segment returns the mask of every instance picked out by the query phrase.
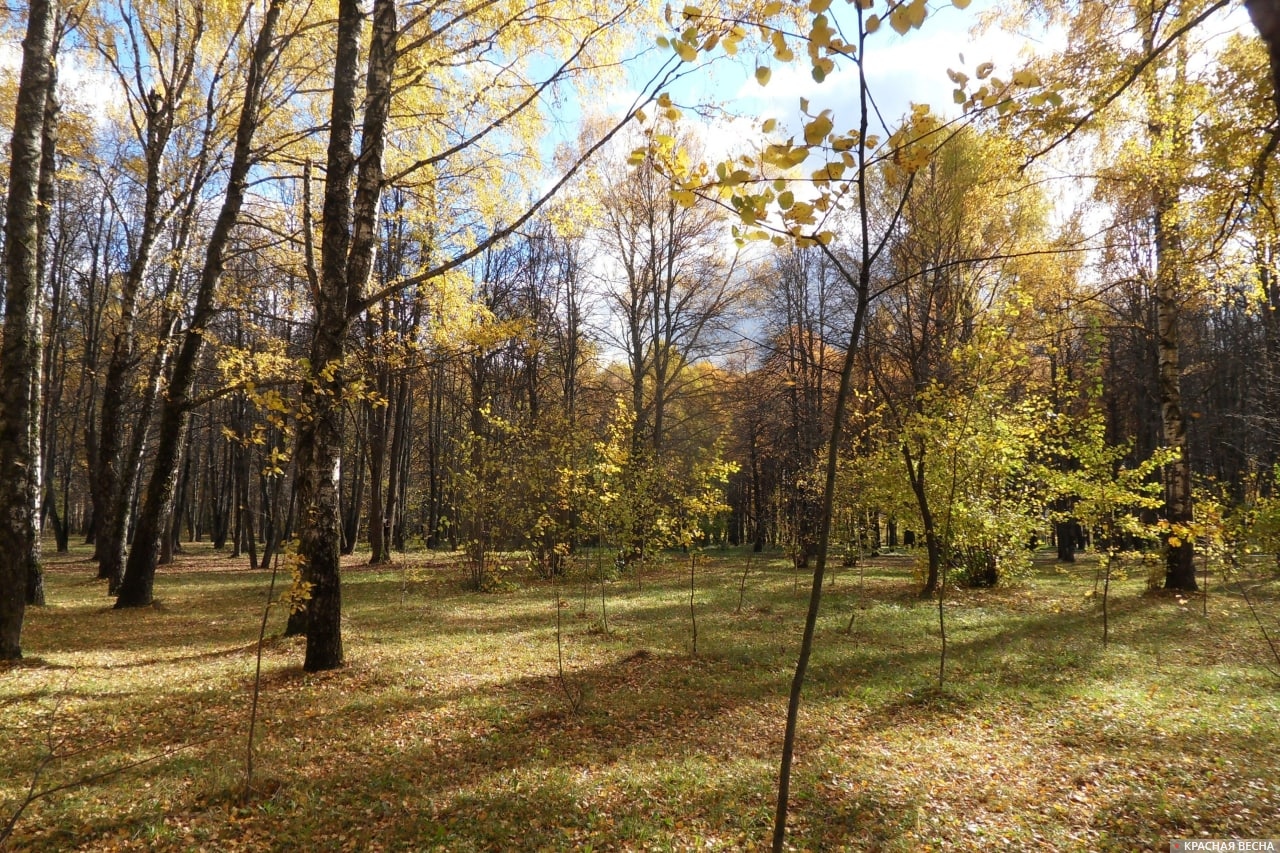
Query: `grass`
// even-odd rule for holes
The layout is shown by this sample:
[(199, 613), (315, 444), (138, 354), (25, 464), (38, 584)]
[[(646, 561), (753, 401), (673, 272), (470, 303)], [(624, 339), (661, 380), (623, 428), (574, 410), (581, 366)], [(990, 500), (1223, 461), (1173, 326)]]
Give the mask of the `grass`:
[[(607, 584), (608, 632), (603, 631), (599, 586), (576, 575), (558, 584), (523, 577), (516, 591), (487, 595), (465, 591), (464, 570), (441, 555), (410, 555), (392, 567), (372, 569), (353, 557), (344, 575), (346, 668), (312, 676), (300, 671), (301, 641), (279, 637), (286, 614), (272, 612), (264, 659), (253, 798), (240, 801), (257, 637), (268, 577), (195, 545), (157, 579), (158, 607), (114, 612), (84, 553), (50, 558), (46, 571), (50, 606), (28, 611), (22, 664), (0, 672), (0, 823), (23, 797), (35, 769), (52, 756), (37, 785), (74, 784), (30, 804), (10, 843), (21, 850), (754, 850), (769, 838), (785, 702), (804, 613), (806, 586), (782, 560), (754, 558), (738, 612), (744, 554), (712, 551), (697, 569), (698, 656), (691, 656), (687, 562), (677, 556), (646, 568), (641, 589), (629, 577)], [(1205, 617), (1201, 599), (1144, 594), (1138, 577), (1113, 585), (1111, 643), (1104, 649), (1090, 562), (1064, 572), (1046, 562), (1021, 586), (989, 591), (954, 590), (946, 607), (950, 646), (947, 684), (937, 688), (937, 608), (914, 599), (909, 558), (887, 556), (830, 582), (802, 712), (789, 842), (802, 850), (1166, 850), (1173, 837), (1268, 838), (1280, 836), (1280, 682), (1266, 667), (1266, 649), (1240, 597), (1212, 588)], [(1280, 585), (1261, 568), (1252, 593), (1273, 626), (1280, 607)], [(560, 609), (567, 685), (557, 680), (556, 601)]]

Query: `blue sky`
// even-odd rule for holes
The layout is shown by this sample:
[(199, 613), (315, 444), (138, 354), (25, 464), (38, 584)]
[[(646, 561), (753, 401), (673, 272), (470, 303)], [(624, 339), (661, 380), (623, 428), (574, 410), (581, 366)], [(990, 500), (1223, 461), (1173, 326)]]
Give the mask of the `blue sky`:
[[(959, 110), (952, 98), (953, 87), (946, 70), (965, 68), (971, 75), (978, 64), (989, 61), (1006, 74), (1031, 51), (1055, 48), (1051, 34), (1041, 44), (992, 28), (980, 32), (976, 26), (984, 11), (993, 8), (996, 0), (976, 0), (963, 11), (946, 1), (933, 3), (923, 27), (900, 36), (886, 25), (867, 39), (866, 62), (870, 91), (882, 118), (892, 126), (914, 103), (926, 103), (940, 114), (954, 116)], [(736, 57), (730, 58), (718, 49), (712, 62), (700, 58), (700, 69), (672, 89), (674, 100), (687, 106), (712, 102), (722, 104), (729, 113), (744, 117), (742, 121), (702, 122), (710, 154), (720, 153), (754, 135), (763, 118), (777, 118), (782, 132), (800, 125), (799, 99), (809, 98), (811, 114), (831, 108), (837, 129), (851, 129), (858, 125), (856, 69), (848, 62), (819, 85), (813, 81), (801, 47), (796, 45), (797, 61), (787, 66), (775, 62), (767, 48), (757, 52), (745, 41)], [(629, 87), (620, 85), (586, 99), (590, 108), (619, 114), (630, 102), (641, 83), (649, 78), (659, 59), (671, 57), (671, 51), (654, 48), (631, 66)], [(1251, 27), (1242, 6), (1237, 4), (1226, 17), (1212, 24), (1220, 33)], [(757, 59), (773, 68), (770, 83), (763, 88), (753, 79)], [(836, 2), (830, 14), (851, 17), (846, 4)], [(576, 104), (568, 106), (570, 114), (576, 112)], [(689, 122), (698, 120), (685, 111)], [(652, 34), (649, 44), (661, 33)], [(852, 39), (852, 27), (845, 32)]]
[[(1005, 68), (1017, 62), (1023, 41), (1011, 35), (995, 32), (975, 36), (969, 33), (978, 19), (977, 2), (963, 12), (946, 3), (933, 11), (922, 29), (900, 37), (886, 25), (868, 38), (866, 62), (871, 93), (883, 118), (891, 124), (908, 111), (912, 103), (929, 103), (937, 112), (954, 114), (958, 109), (952, 101), (953, 85), (947, 77), (947, 68), (961, 68), (961, 53), (970, 69), (982, 61), (992, 61)], [(740, 139), (752, 123), (757, 126), (765, 118), (777, 118), (781, 127), (798, 127), (800, 98), (809, 98), (811, 113), (832, 108), (837, 128), (846, 129), (858, 126), (857, 70), (847, 62), (821, 84), (815, 83), (801, 47), (795, 49), (800, 59), (788, 66), (775, 62), (767, 49), (757, 54), (744, 45), (737, 57), (729, 58), (722, 53), (672, 90), (675, 101), (687, 105), (714, 102), (750, 121), (728, 124), (708, 132), (727, 136), (725, 143)], [(769, 85), (761, 87), (753, 76), (758, 59), (773, 68)], [(645, 78), (653, 64), (643, 61), (632, 71), (633, 82)], [(632, 92), (615, 91), (610, 103), (619, 109)]]

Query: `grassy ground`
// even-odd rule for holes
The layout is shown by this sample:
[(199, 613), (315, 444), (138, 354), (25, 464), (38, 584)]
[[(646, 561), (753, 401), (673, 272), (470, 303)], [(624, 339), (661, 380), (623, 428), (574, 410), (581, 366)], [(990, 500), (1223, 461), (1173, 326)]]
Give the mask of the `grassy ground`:
[[(518, 590), (490, 595), (465, 591), (462, 571), (441, 557), (415, 556), (377, 571), (351, 561), (344, 577), (346, 669), (314, 676), (300, 672), (301, 642), (280, 637), (285, 614), (272, 612), (264, 651), (253, 798), (241, 805), (257, 634), (268, 578), (196, 547), (158, 578), (156, 608), (114, 612), (84, 554), (49, 559), (49, 607), (27, 612), (23, 664), (0, 673), (0, 825), (35, 778), (39, 789), (108, 774), (37, 799), (22, 815), (10, 844), (30, 850), (742, 850), (763, 848), (769, 834), (786, 695), (795, 659), (808, 585), (781, 560), (713, 552), (696, 568), (697, 655), (693, 655), (687, 563), (678, 558), (607, 586), (603, 620), (600, 590), (577, 576), (558, 584), (522, 579)], [(1113, 585), (1110, 644), (1104, 648), (1090, 562), (1062, 572), (1046, 562), (1024, 585), (999, 591), (956, 591), (945, 607), (949, 645), (946, 685), (938, 689), (938, 609), (914, 600), (909, 558), (884, 558), (841, 573), (828, 588), (803, 708), (793, 792), (791, 845), (803, 850), (1167, 850), (1171, 837), (1280, 838), (1280, 679), (1266, 670), (1266, 648), (1240, 597), (1211, 587), (1206, 617), (1202, 599), (1143, 594), (1141, 578)], [(1278, 626), (1280, 587), (1260, 577), (1251, 587), (1270, 627)], [(564, 679), (557, 677), (556, 609), (562, 620)]]

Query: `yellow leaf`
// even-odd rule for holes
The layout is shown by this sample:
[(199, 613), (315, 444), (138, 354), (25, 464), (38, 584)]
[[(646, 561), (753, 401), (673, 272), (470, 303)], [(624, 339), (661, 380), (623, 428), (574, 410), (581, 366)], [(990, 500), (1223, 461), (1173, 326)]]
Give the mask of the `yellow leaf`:
[(865, 25), (865, 30), (867, 34), (872, 34), (878, 30), (881, 22), (878, 15), (872, 15), (867, 18)]
[(766, 133), (770, 133), (774, 131), (777, 125), (777, 121), (775, 118), (771, 118), (764, 121), (762, 125), (762, 132)]
[(825, 16), (820, 15), (815, 18), (813, 26), (809, 35), (809, 39), (811, 44), (811, 56), (816, 49), (823, 49), (828, 48), (835, 33), (829, 26)]
[(833, 124), (828, 111), (824, 112), (804, 126), (804, 137), (807, 144), (812, 145), (817, 145), (831, 132)]
[(781, 32), (775, 30), (771, 35), (770, 40), (773, 46), (775, 57), (780, 61), (785, 63), (794, 60), (794, 54), (789, 47), (784, 36)]
[(691, 62), (695, 60), (697, 55), (697, 48), (693, 45), (683, 41), (674, 43), (675, 51), (683, 62)]
[(761, 66), (756, 68), (755, 77), (760, 86), (766, 86), (771, 78), (771, 69), (766, 66)]

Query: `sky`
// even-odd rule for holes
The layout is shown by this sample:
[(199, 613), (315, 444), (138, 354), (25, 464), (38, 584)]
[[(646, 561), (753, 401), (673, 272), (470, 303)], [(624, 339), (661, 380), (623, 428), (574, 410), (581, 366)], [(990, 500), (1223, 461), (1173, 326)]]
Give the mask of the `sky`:
[[(998, 0), (974, 0), (964, 11), (945, 0), (933, 3), (923, 27), (900, 36), (886, 25), (868, 37), (865, 61), (870, 93), (883, 120), (892, 126), (916, 104), (928, 104), (937, 113), (952, 117), (960, 112), (952, 97), (954, 86), (947, 74), (948, 69), (967, 70), (972, 79), (974, 69), (983, 62), (993, 62), (999, 74), (1019, 65), (1031, 53), (1059, 48), (1062, 38), (1047, 33), (1035, 41), (990, 27), (982, 31), (976, 26), (985, 11), (992, 9)], [(720, 103), (728, 113), (743, 117), (736, 122), (729, 117), (701, 123), (709, 155), (726, 153), (745, 139), (757, 137), (759, 124), (766, 118), (777, 118), (784, 135), (800, 127), (799, 99), (809, 98), (811, 115), (830, 107), (838, 130), (858, 126), (856, 67), (848, 61), (821, 84), (814, 83), (802, 48), (796, 44), (797, 61), (787, 66), (777, 63), (766, 49), (757, 56), (773, 70), (769, 85), (761, 87), (754, 78), (757, 54), (744, 42), (737, 57), (731, 59), (718, 49), (710, 62), (700, 57), (701, 68), (672, 89), (674, 101), (686, 107), (706, 103)], [(642, 81), (647, 80), (658, 59), (670, 56), (670, 50), (654, 50), (632, 68), (630, 88), (622, 86), (587, 100), (595, 108), (619, 114), (629, 105)], [(1252, 28), (1242, 4), (1236, 4), (1227, 16), (1213, 22), (1219, 33)], [(846, 4), (836, 3), (831, 8), (847, 14)], [(687, 109), (685, 114), (690, 123), (699, 123)], [(852, 26), (845, 29), (851, 41)], [(878, 123), (873, 113), (872, 128)]]
[[(715, 58), (672, 90), (674, 101), (687, 107), (707, 103), (722, 104), (728, 115), (714, 123), (703, 122), (709, 150), (716, 154), (751, 134), (765, 118), (775, 118), (783, 128), (800, 126), (800, 98), (809, 98), (811, 114), (831, 108), (838, 129), (848, 129), (858, 126), (858, 91), (855, 66), (848, 61), (821, 84), (815, 83), (801, 47), (795, 47), (799, 60), (787, 66), (772, 60), (769, 50), (759, 55), (760, 62), (770, 65), (773, 73), (767, 87), (756, 82), (754, 72), (758, 56), (744, 44), (737, 57), (731, 58), (717, 50)], [(866, 62), (870, 91), (881, 116), (891, 124), (910, 110), (912, 103), (928, 103), (939, 113), (955, 114), (958, 110), (952, 99), (953, 86), (946, 73), (949, 68), (973, 67), (987, 60), (1005, 68), (1015, 64), (1027, 43), (1015, 36), (1002, 32), (970, 33), (979, 16), (979, 1), (963, 12), (946, 3), (933, 10), (923, 28), (900, 36), (886, 25), (868, 38)], [(632, 73), (633, 88), (617, 88), (602, 102), (604, 109), (621, 111), (631, 101), (639, 84), (651, 72), (652, 62), (639, 62)], [(735, 122), (730, 115), (743, 117)]]

